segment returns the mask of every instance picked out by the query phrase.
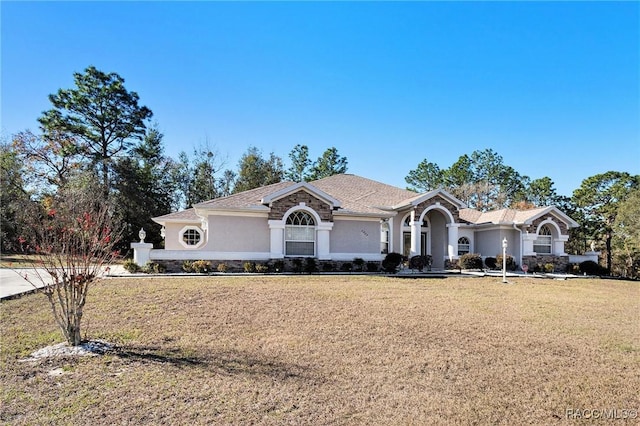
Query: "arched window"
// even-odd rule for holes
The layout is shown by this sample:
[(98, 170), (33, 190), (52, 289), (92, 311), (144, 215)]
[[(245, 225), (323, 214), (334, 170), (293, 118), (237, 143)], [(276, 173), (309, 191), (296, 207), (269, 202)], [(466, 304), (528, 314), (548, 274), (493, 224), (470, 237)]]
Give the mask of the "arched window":
[(537, 237), (534, 242), (534, 246), (533, 248), (534, 252), (544, 254), (552, 254), (552, 233), (550, 227), (544, 224), (540, 229)]
[(315, 235), (316, 225), (314, 217), (308, 212), (301, 210), (296, 210), (287, 217), (285, 228), (285, 254), (288, 256), (315, 256)]
[(470, 240), (466, 237), (460, 237), (458, 240), (458, 255), (460, 256), (466, 254), (470, 252)]

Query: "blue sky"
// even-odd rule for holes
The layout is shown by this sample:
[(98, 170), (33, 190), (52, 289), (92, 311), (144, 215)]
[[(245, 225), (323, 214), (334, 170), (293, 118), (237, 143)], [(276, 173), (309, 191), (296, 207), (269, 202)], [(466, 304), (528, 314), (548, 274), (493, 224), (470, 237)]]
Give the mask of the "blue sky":
[(272, 151), (288, 163), (288, 154), (297, 143), (308, 145), (313, 159), (333, 145), (348, 159), (350, 172), (404, 188), (404, 177), (425, 158), (445, 169), (462, 155), (489, 148), (499, 153), (507, 164), (532, 179), (550, 176), (560, 194), (570, 195), (586, 177), (612, 170), (640, 174), (640, 6), (638, 2), (206, 2), (2, 2), (1, 7), (1, 130), (3, 138), (26, 129), (38, 130), (37, 118), (49, 107), (48, 94), (73, 86), (72, 74), (92, 65), (105, 72), (116, 72), (126, 79), (125, 86), (140, 95), (141, 103), (151, 108), (164, 136), (167, 154), (173, 156), (209, 141), (232, 170), (249, 146), (258, 146), (266, 157)]

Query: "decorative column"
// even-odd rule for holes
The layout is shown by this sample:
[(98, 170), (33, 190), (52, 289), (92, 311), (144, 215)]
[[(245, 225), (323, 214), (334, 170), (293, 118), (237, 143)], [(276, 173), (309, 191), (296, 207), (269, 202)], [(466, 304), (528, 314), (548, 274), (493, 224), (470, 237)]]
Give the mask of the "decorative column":
[(317, 227), (317, 253), (316, 253), (318, 260), (331, 260), (330, 245), (330, 232), (333, 227), (333, 222), (320, 222)]
[(415, 214), (415, 209), (411, 213), (411, 219), (409, 224), (411, 228), (411, 242), (410, 257), (416, 256), (421, 254), (421, 225), (422, 225), (421, 221), (416, 221)]
[(449, 261), (452, 261), (455, 256), (456, 258), (458, 253), (457, 249), (459, 234), (459, 224), (451, 223), (447, 224), (448, 232), (448, 243), (447, 248)]
[(284, 258), (284, 236), (285, 222), (281, 220), (269, 220), (268, 223), (270, 230), (270, 259), (280, 259)]
[(553, 254), (557, 255), (558, 256), (564, 256), (566, 255), (565, 250), (565, 242), (567, 242), (570, 236), (566, 235), (560, 235), (558, 238), (553, 241)]
[(150, 252), (153, 248), (153, 244), (143, 242), (146, 236), (146, 232), (142, 228), (139, 232), (140, 242), (138, 243), (131, 243), (130, 246), (134, 251), (133, 261), (139, 266), (143, 266), (147, 264), (150, 260)]
[(534, 251), (534, 243), (537, 237), (537, 234), (531, 233), (527, 232), (522, 234), (523, 251), (522, 256), (535, 256), (536, 254)]

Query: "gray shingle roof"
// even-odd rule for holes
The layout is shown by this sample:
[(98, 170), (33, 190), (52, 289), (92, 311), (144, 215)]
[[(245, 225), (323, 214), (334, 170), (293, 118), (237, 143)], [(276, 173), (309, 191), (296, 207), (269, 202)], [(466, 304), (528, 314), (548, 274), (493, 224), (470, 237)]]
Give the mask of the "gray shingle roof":
[(392, 206), (398, 204), (407, 199), (415, 197), (417, 193), (351, 174), (338, 174), (309, 183), (314, 186), (341, 201), (343, 211), (358, 214), (380, 213), (390, 210)]
[(523, 210), (503, 209), (485, 212), (481, 212), (473, 209), (460, 209), (460, 218), (471, 223), (477, 224), (490, 223), (494, 224), (509, 223), (514, 223), (521, 224), (543, 212), (549, 209), (549, 207), (543, 207), (527, 210)]
[[(351, 174), (339, 174), (308, 183), (331, 196), (340, 202), (340, 207), (336, 214), (381, 216), (389, 213), (393, 206), (407, 206), (418, 197), (424, 195)], [(268, 211), (268, 207), (263, 205), (261, 200), (271, 194), (296, 185), (296, 182), (284, 181), (278, 183), (207, 201), (193, 206), (197, 208), (235, 211), (233, 210)], [(523, 223), (545, 212), (550, 207), (544, 207), (528, 210), (521, 210), (503, 209), (486, 212), (466, 208), (460, 209), (460, 219), (473, 224), (480, 224)], [(199, 220), (194, 208), (185, 210), (154, 218), (157, 222), (172, 221), (194, 221)]]
[[(393, 206), (407, 199), (415, 197), (416, 193), (355, 175), (349, 174), (339, 174), (308, 183), (314, 187), (325, 192), (341, 202), (339, 212), (350, 214), (383, 214)], [(284, 181), (278, 183), (207, 201), (193, 206), (197, 208), (228, 210), (265, 210), (268, 208), (261, 204), (261, 200), (268, 195), (295, 185), (292, 181)], [(159, 220), (194, 220), (198, 218), (193, 208), (155, 218)]]

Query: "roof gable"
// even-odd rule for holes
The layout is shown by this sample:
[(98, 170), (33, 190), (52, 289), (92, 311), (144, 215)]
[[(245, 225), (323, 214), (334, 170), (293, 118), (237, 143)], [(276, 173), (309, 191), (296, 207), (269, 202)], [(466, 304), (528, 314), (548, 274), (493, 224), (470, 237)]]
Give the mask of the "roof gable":
[(261, 200), (261, 204), (266, 205), (271, 205), (271, 203), (296, 192), (302, 190), (317, 198), (318, 198), (326, 202), (335, 209), (341, 207), (341, 202), (329, 194), (307, 182), (302, 182), (286, 187), (264, 196)]
[(521, 211), (520, 210), (518, 219), (522, 221), (518, 223), (530, 224), (533, 223), (536, 219), (549, 214), (554, 216), (560, 220), (566, 223), (571, 228), (579, 227), (579, 224), (555, 206), (551, 206), (543, 208), (529, 210)]
[(465, 203), (455, 197), (448, 192), (442, 189), (437, 189), (426, 193), (422, 193), (414, 196), (410, 198), (403, 200), (399, 203), (393, 206), (394, 209), (399, 209), (411, 206), (416, 206), (424, 202), (437, 196), (439, 196), (446, 200), (450, 202), (459, 209), (463, 209), (466, 207)]

